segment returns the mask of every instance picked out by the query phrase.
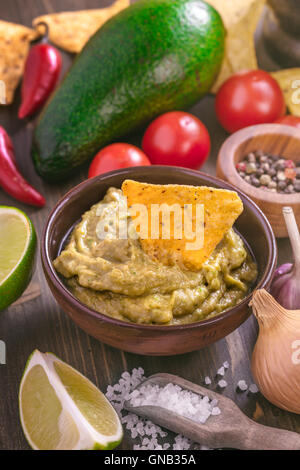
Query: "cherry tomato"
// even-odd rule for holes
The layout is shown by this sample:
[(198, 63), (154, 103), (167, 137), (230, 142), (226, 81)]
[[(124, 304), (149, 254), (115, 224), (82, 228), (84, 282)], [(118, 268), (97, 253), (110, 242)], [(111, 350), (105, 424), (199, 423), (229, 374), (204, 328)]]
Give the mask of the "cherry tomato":
[(188, 113), (183, 112), (174, 111), (162, 115), (153, 121), (147, 129), (143, 138), (142, 145), (143, 150), (148, 156), (153, 164), (171, 165), (196, 169), (203, 165), (210, 152), (211, 144), (209, 134), (204, 124), (196, 117)]
[(124, 143), (115, 143), (103, 148), (94, 158), (90, 166), (88, 176), (90, 178), (111, 171), (129, 167), (140, 166), (148, 166), (152, 164), (144, 153), (138, 148), (132, 145)]
[(275, 123), (287, 125), (295, 127), (300, 129), (300, 117), (295, 116), (291, 115), (286, 115), (276, 120)]
[(270, 123), (283, 116), (285, 112), (286, 108), (283, 94), (276, 80), (269, 74), (262, 70), (252, 70), (240, 72), (234, 75), (224, 82), (217, 94), (215, 104), (217, 116), (224, 129), (231, 133), (248, 126), (264, 123)]

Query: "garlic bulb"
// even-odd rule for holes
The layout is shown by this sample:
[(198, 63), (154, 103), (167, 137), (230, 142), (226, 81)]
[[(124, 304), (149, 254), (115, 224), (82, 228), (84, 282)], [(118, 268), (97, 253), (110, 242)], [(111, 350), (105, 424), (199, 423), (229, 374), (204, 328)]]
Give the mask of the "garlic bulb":
[(252, 374), (263, 395), (272, 403), (282, 409), (299, 414), (300, 414), (300, 310), (287, 310), (277, 303), (273, 297), (263, 289), (255, 291), (250, 306), (252, 306), (253, 312), (259, 323), (259, 335), (252, 356)]
[(283, 214), (285, 219), (294, 256), (294, 265), (288, 263), (281, 266), (275, 271), (270, 291), (274, 297), (281, 305), (290, 310), (295, 309), (300, 309), (300, 236), (293, 210), (291, 207), (283, 207)]

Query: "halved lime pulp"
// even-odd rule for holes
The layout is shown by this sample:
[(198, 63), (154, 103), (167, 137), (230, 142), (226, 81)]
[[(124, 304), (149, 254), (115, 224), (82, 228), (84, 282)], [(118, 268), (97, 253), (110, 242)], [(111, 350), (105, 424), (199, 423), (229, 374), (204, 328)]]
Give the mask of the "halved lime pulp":
[(29, 283), (33, 270), (36, 246), (36, 236), (34, 228), (28, 216), (17, 208), (0, 206), (0, 310), (2, 310), (18, 299)]
[(21, 423), (26, 437), (31, 447), (40, 450), (72, 450), (95, 449), (113, 449), (121, 442), (123, 434), (122, 427), (118, 415), (110, 403), (97, 387), (80, 373), (50, 353), (43, 354), (35, 350), (28, 362), (21, 382), (19, 398)]

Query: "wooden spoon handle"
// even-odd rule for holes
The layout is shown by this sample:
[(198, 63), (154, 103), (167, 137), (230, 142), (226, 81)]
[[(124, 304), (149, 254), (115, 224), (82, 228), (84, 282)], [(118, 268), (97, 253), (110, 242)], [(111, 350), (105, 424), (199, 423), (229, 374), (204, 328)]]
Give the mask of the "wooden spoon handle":
[(249, 420), (249, 425), (244, 433), (244, 438), (239, 447), (240, 449), (249, 450), (300, 450), (300, 434), (288, 431), (262, 425)]

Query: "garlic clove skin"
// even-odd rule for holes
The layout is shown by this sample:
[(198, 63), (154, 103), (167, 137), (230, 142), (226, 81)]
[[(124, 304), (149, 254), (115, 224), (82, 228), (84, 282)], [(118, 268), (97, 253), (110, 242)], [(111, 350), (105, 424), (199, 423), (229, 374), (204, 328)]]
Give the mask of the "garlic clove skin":
[[(280, 305), (289, 310), (295, 310), (300, 309), (300, 279), (296, 272), (296, 268), (292, 268), (291, 270), (284, 274), (278, 273), (277, 278), (275, 277), (272, 283), (270, 291), (271, 295), (278, 301)], [(287, 270), (288, 265), (282, 265), (286, 267), (285, 269)], [(283, 270), (280, 271), (283, 272)]]
[(252, 357), (251, 366), (253, 377), (261, 392), (265, 397), (269, 401), (280, 408), (300, 415), (300, 310), (291, 311), (284, 308), (276, 302), (274, 298), (264, 290), (259, 290), (253, 293), (253, 298), (250, 304), (257, 319), (259, 324), (259, 333)]
[(279, 303), (279, 304), (289, 310), (300, 310), (300, 235), (295, 216), (292, 207), (283, 207), (283, 214), (286, 224), (292, 248), (294, 259), (294, 265), (289, 264), (285, 264), (279, 267), (275, 272), (271, 286), (270, 292)]
[(285, 263), (276, 269), (274, 273), (272, 282), (276, 281), (279, 278), (284, 275), (290, 273), (293, 268), (293, 264), (291, 263)]

